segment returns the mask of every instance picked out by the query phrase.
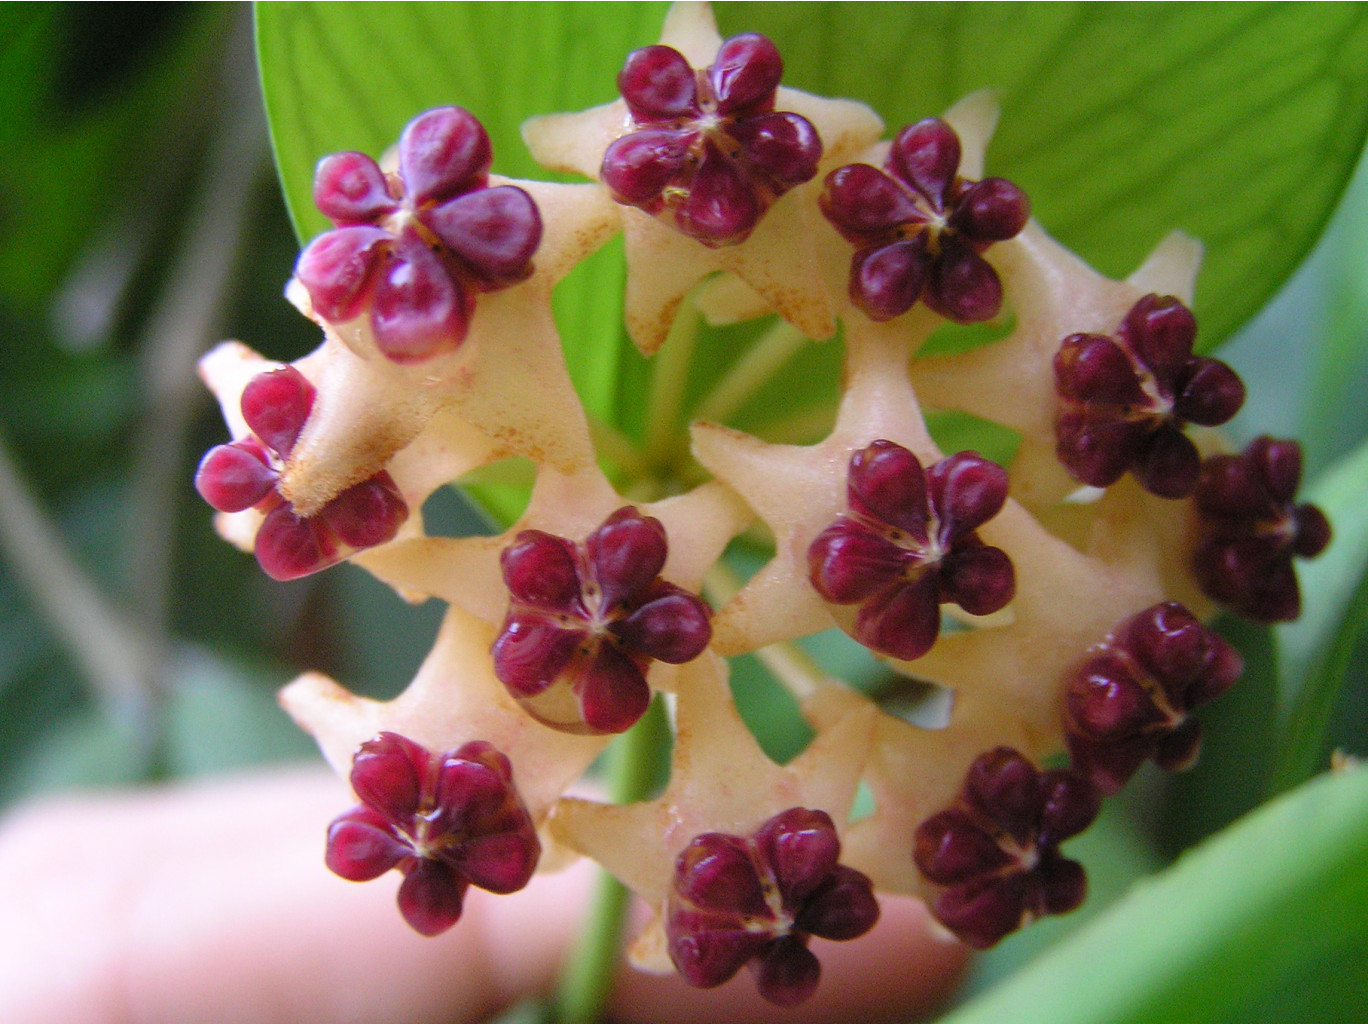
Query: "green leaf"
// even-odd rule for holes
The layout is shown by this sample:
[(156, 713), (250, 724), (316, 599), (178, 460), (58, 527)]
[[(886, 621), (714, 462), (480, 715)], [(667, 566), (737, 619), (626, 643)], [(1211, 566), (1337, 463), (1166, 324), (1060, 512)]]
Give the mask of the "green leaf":
[[(1228, 1021), (1357, 1021), (1368, 1013), (1368, 979), (1362, 965), (1368, 937), (1368, 771), (1350, 771), (1320, 779), (1269, 804), (1180, 859), (1173, 867), (1137, 885), (1126, 897), (1005, 983), (943, 1020), (944, 1024), (1061, 1024), (1211, 1024)], [(1284, 1018), (1275, 1014), (1290, 1005), (1298, 1011)], [(1327, 989), (1337, 1001), (1325, 1002)]]
[(485, 124), (493, 144), (495, 172), (514, 177), (545, 177), (524, 148), (519, 133), (522, 122), (533, 115), (593, 106), (616, 98), (615, 75), (628, 51), (656, 41), (665, 4), (546, 3), (407, 3), (373, 4), (285, 2), (256, 7), (258, 49), (264, 93), (277, 162), (288, 205), (301, 241), (331, 226), (312, 204), (312, 178), (317, 160), (335, 151), (358, 150), (377, 157), (394, 144), (406, 123), (428, 108), (452, 104), (466, 107)]
[(1300, 263), (1334, 208), (1363, 147), (1368, 111), (1368, 11), (1360, 5), (1176, 4), (806, 4), (718, 4), (722, 32), (762, 31), (774, 38), (785, 56), (785, 82), (824, 95), (848, 95), (874, 105), (891, 129), (940, 112), (967, 93), (987, 87), (999, 91), (1003, 114), (988, 157), (988, 172), (1015, 179), (1031, 196), (1034, 212), (1046, 229), (1110, 276), (1126, 276), (1170, 229), (1181, 229), (1205, 242), (1207, 256), (1197, 295), (1204, 347), (1213, 346), (1255, 312)]
[(1323, 765), (1326, 730), (1342, 686), (1354, 646), (1368, 620), (1368, 505), (1362, 498), (1368, 491), (1368, 441), (1308, 487), (1306, 499), (1318, 505), (1329, 517), (1335, 532), (1330, 546), (1317, 558), (1300, 563), (1298, 570), (1303, 598), (1303, 613), (1298, 621), (1277, 629), (1283, 687), (1281, 740), (1272, 784), (1275, 792), (1297, 784)]

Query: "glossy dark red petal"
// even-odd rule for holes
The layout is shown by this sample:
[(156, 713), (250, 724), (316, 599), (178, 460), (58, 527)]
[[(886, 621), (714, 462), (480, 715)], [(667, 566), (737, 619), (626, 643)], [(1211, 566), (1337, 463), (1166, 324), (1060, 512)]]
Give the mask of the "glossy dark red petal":
[(222, 512), (240, 512), (255, 505), (274, 490), (278, 475), (266, 460), (264, 452), (255, 446), (238, 443), (215, 446), (207, 452), (196, 472), (195, 485), (198, 492), (211, 507)]
[(289, 455), (310, 414), (317, 390), (294, 366), (286, 366), (279, 369), (258, 374), (244, 388), (240, 401), (240, 409), (249, 428), (265, 445), (284, 457)]
[(543, 224), (537, 206), (525, 190), (512, 185), (479, 189), (439, 204), (421, 213), (420, 217), (484, 287), (491, 289), (511, 285), (526, 279), (532, 272), (531, 260), (540, 243)]
[(399, 142), (399, 164), (408, 202), (415, 208), (484, 186), (493, 157), (487, 133), (478, 120), (466, 110), (456, 107), (444, 107), (428, 111), (407, 124)]
[(902, 660), (911, 660), (920, 657), (930, 649), (939, 633), (940, 624), (939, 591), (935, 573), (928, 571), (916, 579), (892, 586), (871, 598), (860, 606), (852, 634), (855, 639), (876, 651)]
[(364, 807), (358, 807), (340, 816), (331, 823), (327, 833), (325, 862), (330, 871), (348, 880), (360, 882), (373, 880), (395, 867), (406, 857), (412, 856), (413, 852), (409, 845), (397, 838), (386, 820), (376, 812)]
[(346, 226), (326, 233), (313, 240), (302, 252), (295, 266), (295, 276), (308, 292), (313, 309), (323, 319), (334, 324), (345, 323), (360, 315), (368, 304), (376, 275), (394, 238), (389, 232), (371, 226)]
[(420, 362), (454, 349), (464, 340), (474, 303), (439, 260), (422, 243), (407, 241), (386, 263), (375, 285), (371, 316), (376, 345), (387, 358), (398, 363)]
[(847, 486), (847, 499), (852, 510), (876, 521), (905, 532), (920, 545), (928, 542), (927, 524), (929, 511), (927, 479), (921, 463), (913, 453), (892, 441), (880, 439), (852, 454), (848, 467)]
[(961, 158), (961, 148), (958, 136), (947, 123), (937, 118), (929, 118), (904, 128), (896, 137), (891, 146), (888, 161), (889, 169), (906, 183), (919, 191), (939, 210), (944, 210), (946, 194), (954, 182)]
[(414, 930), (425, 936), (435, 936), (447, 930), (457, 923), (461, 915), (464, 895), (468, 885), (467, 881), (444, 863), (426, 858), (416, 858), (411, 861), (398, 894), (398, 906), (405, 920)]
[(373, 223), (377, 219), (396, 210), (398, 204), (388, 193), (384, 175), (373, 159), (360, 152), (345, 152), (324, 157), (316, 167), (313, 190), (314, 200), (320, 211), (338, 226)]
[(281, 504), (267, 514), (257, 532), (254, 547), (256, 557), (263, 570), (274, 579), (281, 581), (293, 580), (329, 567), (339, 561), (340, 555), (334, 542), (310, 520), (297, 517), (289, 504)]

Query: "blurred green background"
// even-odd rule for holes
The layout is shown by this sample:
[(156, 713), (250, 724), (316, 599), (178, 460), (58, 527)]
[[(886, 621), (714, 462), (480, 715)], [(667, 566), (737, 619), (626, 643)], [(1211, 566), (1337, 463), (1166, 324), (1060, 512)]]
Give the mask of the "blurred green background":
[[(0, 5), (0, 426), (0, 807), (53, 788), (139, 782), (228, 770), (283, 758), (315, 758), (314, 746), (275, 708), (274, 691), (300, 670), (317, 668), (366, 693), (383, 697), (402, 689), (427, 651), (442, 609), (410, 606), (350, 565), (291, 584), (276, 584), (216, 536), (190, 481), (202, 451), (226, 438), (220, 415), (193, 372), (197, 356), (222, 337), (238, 337), (274, 359), (292, 360), (316, 346), (317, 330), (280, 297), (298, 250), (271, 162), (258, 90), (247, 4)], [(1368, 428), (1368, 177), (1360, 170), (1318, 248), (1270, 305), (1220, 352), (1245, 376), (1252, 398), (1231, 429), (1241, 440), (1265, 432), (1302, 438), (1310, 479), (1359, 446)], [(1230, 769), (1271, 733), (1272, 679), (1256, 675), (1208, 715), (1209, 747), (1199, 770), (1169, 786), (1149, 774), (1090, 841), (1100, 848), (1099, 905), (1128, 882), (1260, 800), (1263, 777)], [(1359, 644), (1334, 716), (1331, 742), (1368, 754), (1368, 650)], [(481, 526), (452, 494), (439, 498), (450, 531)], [(1267, 631), (1231, 628), (1247, 652), (1269, 646)], [(1021, 941), (1023, 951), (1074, 923), (1051, 923)]]
[(195, 360), (222, 337), (240, 337), (274, 358), (290, 360), (316, 347), (318, 332), (280, 296), (297, 251), (270, 160), (251, 44), (248, 4), (10, 4), (0, 8), (3, 160), (0, 164), (0, 593), (0, 802), (53, 786), (117, 783), (225, 769), (275, 758), (314, 756), (312, 744), (275, 708), (273, 691), (304, 667), (317, 666), (375, 694), (398, 692), (432, 641), (439, 608), (409, 608), (364, 573), (350, 569), (280, 586), (219, 539), (190, 481), (202, 451), (227, 438), (217, 408), (194, 374)]

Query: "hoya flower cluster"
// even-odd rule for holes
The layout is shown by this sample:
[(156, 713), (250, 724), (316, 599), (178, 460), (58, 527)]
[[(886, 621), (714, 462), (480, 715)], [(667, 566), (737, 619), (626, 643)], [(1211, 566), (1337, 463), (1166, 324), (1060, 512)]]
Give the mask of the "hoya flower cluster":
[[(509, 893), (566, 850), (600, 861), (654, 909), (633, 959), (709, 988), (747, 968), (769, 1000), (790, 1005), (816, 989), (824, 943), (859, 940), (878, 919), (878, 893), (918, 894), (963, 942), (987, 947), (1034, 918), (1070, 910), (1085, 898), (1085, 868), (1060, 850), (1149, 759), (1170, 770), (1192, 763), (1201, 741), (1193, 712), (1237, 682), (1240, 656), (1204, 623), (1220, 608), (1264, 622), (1298, 614), (1294, 557), (1315, 556), (1330, 540), (1325, 517), (1295, 497), (1301, 466), (1296, 442), (1262, 438), (1235, 455), (1209, 430), (1237, 412), (1245, 390), (1229, 366), (1192, 351), (1198, 327), (1189, 305), (1200, 247), (1173, 234), (1124, 282), (1102, 278), (1048, 236), (1016, 184), (982, 173), (996, 110), (983, 95), (890, 134), (866, 106), (785, 89), (779, 51), (761, 35), (721, 40), (705, 5), (676, 5), (659, 44), (626, 56), (615, 103), (529, 122), (524, 138), (541, 164), (590, 179), (581, 185), (505, 181), (477, 116), (454, 106), (417, 115), (390, 158), (343, 152), (319, 163), (315, 198), (336, 227), (306, 247), (287, 293), (325, 336), (317, 351), (285, 368), (231, 342), (205, 358), (202, 375), (221, 400), (234, 439), (207, 454), (196, 480), (225, 534), (282, 579), (354, 560), (413, 600), (440, 599), (449, 606), (433, 652), (407, 691), (391, 702), (366, 701), (314, 672), (288, 686), (281, 700), (357, 792), (327, 833), (327, 866), (354, 881), (400, 871), (399, 910), (425, 935), (456, 924), (468, 885)], [(571, 383), (550, 301), (556, 282), (618, 231), (627, 243), (626, 330), (647, 355), (706, 311), (714, 322), (775, 315), (817, 344), (842, 345), (844, 369), (834, 426), (813, 446), (777, 443), (710, 421), (691, 427), (691, 451), (706, 480), (658, 501), (632, 501), (602, 471), (591, 425)], [(890, 670), (948, 690), (950, 711), (938, 728), (911, 724), (797, 657), (775, 658), (816, 735), (801, 756), (781, 767), (763, 755), (730, 701), (726, 656), (789, 651), (792, 640), (841, 629)], [(564, 795), (611, 739), (639, 720), (656, 694), (672, 705), (675, 735), (669, 788), (655, 800), (618, 807)], [(502, 537), (427, 536), (420, 511), (434, 489), (513, 456), (536, 464), (530, 505)], [(1005, 466), (974, 451), (940, 450), (923, 410), (963, 412), (1016, 431), (1021, 443)], [(922, 355), (922, 344), (945, 323), (1007, 322), (1006, 336), (957, 355)], [(771, 558), (746, 581), (718, 572), (725, 547), (746, 531), (772, 540)], [(874, 810), (851, 815), (862, 786)]]

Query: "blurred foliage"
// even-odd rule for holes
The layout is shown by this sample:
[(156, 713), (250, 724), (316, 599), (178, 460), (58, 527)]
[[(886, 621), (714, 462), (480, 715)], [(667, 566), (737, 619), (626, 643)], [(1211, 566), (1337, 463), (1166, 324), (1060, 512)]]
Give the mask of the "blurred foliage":
[[(8, 546), (0, 549), (0, 802), (54, 787), (133, 782), (310, 755), (311, 745), (274, 707), (273, 690), (297, 671), (316, 667), (373, 696), (397, 693), (425, 655), (441, 609), (409, 606), (352, 566), (282, 586), (216, 537), (190, 482), (199, 453), (224, 438), (221, 417), (196, 385), (166, 398), (165, 368), (229, 333), (282, 360), (314, 348), (318, 332), (280, 298), (297, 240), (264, 146), (245, 4), (0, 5), (0, 240), (0, 457), (14, 464), (0, 490), (28, 496), (80, 575), (149, 654), (141, 690), (130, 695), (97, 678), (69, 634), (93, 628), (36, 595), (43, 589)], [(965, 89), (989, 84), (1004, 90), (1006, 115), (990, 163), (1020, 172), (1048, 226), (1113, 273), (1124, 272), (1167, 229), (1178, 225), (1210, 240), (1214, 259), (1199, 292), (1208, 343), (1242, 326), (1221, 351), (1250, 382), (1251, 402), (1232, 428), (1243, 438), (1267, 431), (1304, 438), (1314, 494), (1337, 512), (1340, 542), (1307, 569), (1307, 618), (1280, 631), (1231, 627), (1251, 667), (1246, 683), (1209, 710), (1203, 763), (1171, 785), (1148, 773), (1078, 849), (1101, 864), (1087, 912), (1028, 931), (981, 960), (976, 987), (984, 990), (1050, 946), (1063, 977), (1087, 975), (1093, 946), (1176, 898), (1155, 885), (1088, 938), (1083, 929), (1136, 879), (1264, 801), (1268, 788), (1297, 782), (1334, 747), (1368, 755), (1368, 643), (1363, 639), (1368, 477), (1368, 176), (1360, 173), (1315, 253), (1303, 262), (1360, 151), (1368, 105), (1368, 36), (1361, 7), (1322, 4), (1314, 17), (1260, 5), (1122, 6), (1112, 22), (1088, 5), (917, 5), (900, 31), (884, 31), (889, 5), (843, 13), (859, 31), (836, 32), (829, 7), (720, 5), (724, 29), (762, 28), (785, 40), (795, 83), (815, 90), (856, 92), (894, 120), (938, 111)], [(442, 8), (423, 8), (419, 17), (460, 59), (424, 48), (401, 66), (402, 88), (349, 72), (407, 31), (391, 5), (333, 9), (283, 4), (262, 9), (268, 84), (284, 183), (296, 202), (313, 159), (330, 148), (382, 149), (422, 105), (451, 101), (452, 75), (517, 86), (487, 95), (499, 170), (531, 175), (515, 129), (524, 114), (610, 98), (600, 49), (617, 54), (655, 37), (659, 5), (618, 6), (609, 20), (589, 4), (518, 17), (499, 4), (461, 10), (481, 32), (441, 33)], [(1362, 787), (1333, 783), (1269, 808), (1221, 836), (1222, 847), (1180, 867), (1190, 873), (1236, 871), (1244, 858), (1260, 860), (1275, 912), (1300, 907), (1314, 872), (1359, 871), (1350, 840), (1324, 827), (1316, 859), (1263, 860), (1276, 830), (1361, 810)], [(626, 398), (649, 383), (649, 367), (625, 344), (604, 355), (603, 336), (619, 341), (620, 249), (609, 245), (557, 294), (557, 316), (584, 326), (566, 339), (585, 401), (638, 437)], [(256, 140), (225, 159), (246, 162), (247, 193), (222, 299), (174, 351), (157, 339), (211, 186), (226, 164), (219, 144), (245, 130)], [(1327, 946), (1251, 927), (1233, 946), (1214, 929), (1245, 924), (1214, 913), (1201, 939), (1210, 956), (1253, 956), (1271, 942), (1289, 941), (1289, 992), (1335, 991), (1338, 1006), (1365, 1008), (1361, 932), (1345, 926)], [(789, 756), (807, 741), (788, 699), (751, 659), (741, 659), (734, 683), (743, 712), (776, 758)], [(833, 395), (838, 346), (809, 346), (736, 423), (755, 430), (797, 390), (818, 407)], [(1147, 125), (1171, 127), (1182, 145), (1140, 161), (1128, 145), (1139, 92)], [(1228, 1008), (1138, 999), (1131, 1019), (1221, 1019)], [(484, 527), (450, 491), (426, 510), (451, 534)], [(1271, 984), (1245, 1020), (1292, 1020), (1292, 1003)], [(491, 76), (485, 38), (522, 40), (517, 66)], [(700, 344), (718, 354), (744, 349), (759, 328), (710, 333)], [(1313, 897), (1361, 907), (1364, 893), (1346, 881)], [(850, 658), (839, 637), (806, 644), (829, 665)], [(378, 87), (391, 104), (381, 113), (342, 90)], [(1217, 960), (1175, 966), (1174, 994)], [(910, 74), (912, 53), (941, 55), (937, 75)], [(725, 366), (718, 358), (692, 382), (699, 394)], [(148, 543), (148, 508), (168, 527)], [(1245, 190), (1237, 203), (1220, 190), (1234, 176)], [(547, 47), (567, 73), (543, 73)], [(62, 582), (64, 567), (55, 560), (38, 574)], [(337, 106), (300, 102), (320, 88)], [(1251, 322), (1243, 322), (1281, 285), (1280, 295)], [(1201, 59), (1228, 44), (1226, 63)], [(567, 24), (575, 46), (557, 48)]]

